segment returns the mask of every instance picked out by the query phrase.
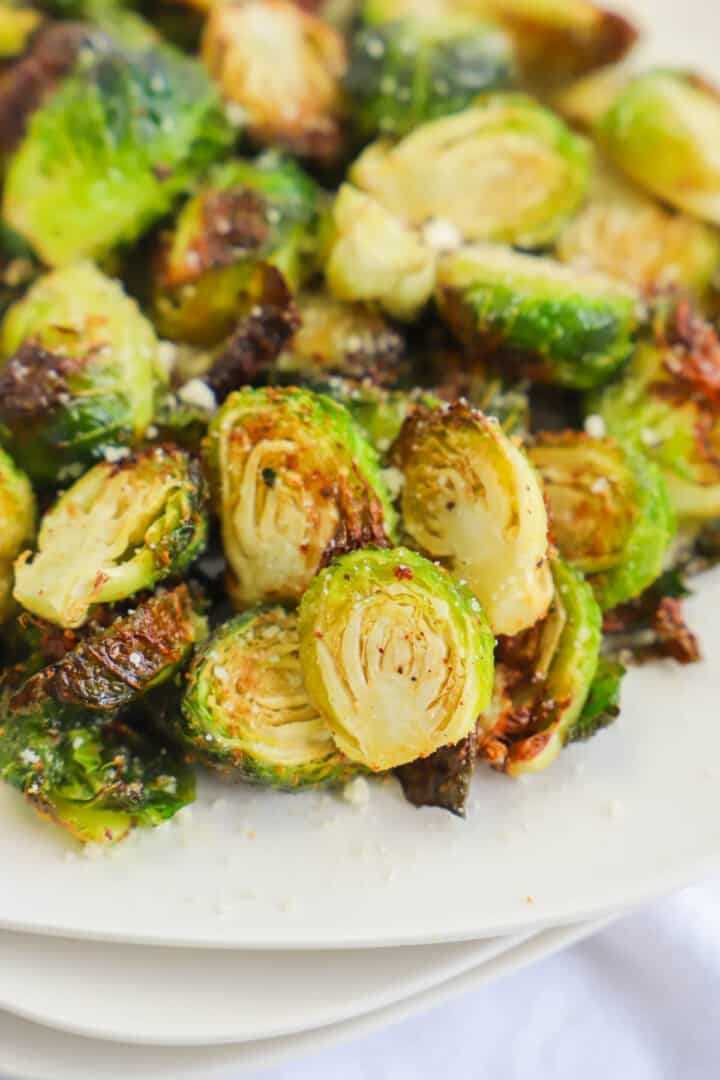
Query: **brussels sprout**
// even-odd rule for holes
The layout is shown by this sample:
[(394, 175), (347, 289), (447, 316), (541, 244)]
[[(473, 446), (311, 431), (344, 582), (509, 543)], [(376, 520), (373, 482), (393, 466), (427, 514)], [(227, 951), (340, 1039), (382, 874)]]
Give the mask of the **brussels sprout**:
[(720, 168), (714, 148), (720, 139), (720, 101), (714, 89), (683, 73), (659, 70), (636, 77), (629, 82), (595, 126), (597, 137), (614, 162), (639, 184), (673, 206), (714, 224), (720, 224)]
[(701, 296), (709, 289), (720, 268), (720, 239), (714, 230), (688, 216), (670, 211), (609, 170), (601, 170), (596, 177), (588, 204), (566, 228), (559, 238), (556, 250), (560, 260), (605, 272), (651, 294), (666, 288), (677, 288)]
[(99, 728), (79, 726), (65, 730), (48, 723), (31, 708), (15, 714), (0, 711), (0, 778), (22, 792), (40, 816), (62, 826), (83, 843), (114, 844), (124, 839), (133, 826), (156, 826), (169, 818), (195, 798), (194, 774), (180, 759), (146, 736), (117, 721)]
[(119, 601), (185, 570), (205, 547), (207, 532), (204, 485), (197, 465), (180, 450), (159, 447), (139, 453), (116, 464), (106, 461), (95, 466), (58, 499), (41, 521), (36, 554), (24, 553), (16, 563), (14, 597), (30, 611), (58, 625), (71, 628), (83, 625), (95, 604)]
[(586, 575), (602, 609), (612, 608), (642, 593), (661, 574), (674, 533), (674, 518), (666, 485), (660, 470), (637, 451), (620, 445), (612, 438), (597, 438), (575, 431), (537, 434), (527, 454), (542, 479), (550, 510), (553, 538), (563, 559)]
[(0, 344), (7, 360), (0, 363), (0, 438), (36, 482), (49, 485), (81, 472), (84, 466), (111, 450), (138, 442), (152, 420), (156, 395), (163, 382), (157, 359), (157, 342), (151, 325), (117, 282), (108, 279), (90, 263), (82, 262), (44, 276), (9, 310), (2, 325)]
[(28, 542), (32, 540), (35, 528), (35, 502), (31, 486), (27, 478), (4, 452), (0, 449), (0, 625), (12, 612), (13, 564), (15, 559)]
[(311, 703), (304, 686), (300, 666), (297, 614), (280, 606), (254, 609), (238, 616), (219, 628), (192, 664), (180, 714), (171, 722), (175, 733), (201, 763), (241, 779), (286, 790), (347, 781), (358, 769), (338, 752), (328, 727)]
[(434, 393), (417, 388), (410, 390), (389, 390), (366, 382), (354, 383), (343, 380), (330, 383), (327, 393), (344, 404), (371, 443), (381, 455), (386, 455), (399, 434), (406, 418), (418, 407), (431, 408), (442, 407), (444, 403)]
[(29, 6), (13, 2), (13, 0), (1, 0), (0, 5), (0, 62), (7, 60), (23, 52), (27, 45), (32, 35), (40, 26), (43, 18), (41, 14)]
[(2, 212), (8, 223), (24, 236), (49, 265), (63, 265), (83, 256), (101, 257), (121, 242), (133, 241), (149, 224), (170, 210), (175, 201), (228, 145), (232, 134), (212, 85), (200, 66), (167, 47), (151, 49), (120, 48), (100, 33), (86, 38), (72, 70), (31, 116), (26, 133), (8, 165)]
[(403, 222), (378, 201), (345, 183), (340, 189), (333, 208), (334, 234), (327, 261), (326, 274), (329, 290), (339, 299), (351, 301), (375, 301), (388, 313), (402, 320), (412, 320), (432, 295), (435, 278), (435, 256)]
[(26, 679), (10, 699), (10, 709), (17, 710), (32, 708), (36, 713), (41, 711), (45, 721), (66, 726), (73, 723), (81, 725), (115, 719), (119, 712), (171, 678), (187, 660), (194, 645), (206, 635), (206, 621), (195, 611), (188, 587), (183, 584), (170, 591), (161, 590), (127, 613), (119, 615), (109, 626), (91, 633), (56, 661)]
[(308, 275), (315, 265), (320, 202), (320, 190), (295, 162), (267, 152), (254, 162), (234, 160), (217, 167), (203, 187), (183, 206), (173, 231), (162, 236), (156, 259), (153, 304), (155, 322), (164, 337), (200, 345), (215, 345), (230, 333), (243, 310), (262, 298), (265, 285), (265, 267), (274, 265), (294, 291)]
[(559, 118), (523, 94), (500, 93), (483, 96), (473, 108), (423, 125), (396, 143), (383, 139), (367, 148), (350, 169), (349, 180), (382, 204), (386, 209), (417, 227), (434, 218), (452, 223), (466, 241), (491, 240), (534, 249), (551, 243), (585, 198), (592, 160), (590, 146), (582, 136), (573, 134)]
[(291, 377), (297, 382), (313, 381), (337, 375), (354, 379), (369, 379), (375, 385), (395, 383), (400, 375), (404, 348), (403, 336), (380, 314), (365, 305), (343, 302), (321, 292), (300, 294), (297, 303), (300, 325), (285, 350), (274, 365), (270, 378), (286, 380)]
[(590, 399), (589, 410), (600, 415), (609, 433), (625, 443), (636, 446), (661, 467), (667, 483), (671, 501), (681, 526), (720, 518), (720, 344), (714, 330), (683, 302), (657, 321), (655, 335), (640, 342), (623, 377)]
[(579, 271), (548, 258), (527, 255), (492, 246), (475, 246), (444, 257), (438, 268), (437, 301), (444, 319), (467, 346), (503, 361), (503, 367), (518, 368), (533, 379), (575, 388), (589, 388), (606, 381), (629, 357), (639, 308), (637, 294), (629, 287), (602, 274)]
[(326, 396), (299, 389), (269, 388), (234, 392), (228, 398), (211, 424), (206, 445), (206, 462), (222, 527), (224, 549), (233, 576), (228, 587), (238, 608), (264, 601), (298, 600), (320, 567), (332, 556), (371, 543), (384, 545), (394, 529), (394, 514), (375, 454), (344, 408)]
[(352, 37), (349, 69), (345, 84), (351, 99), (355, 124), (362, 135), (403, 135), (425, 122), (463, 110), (470, 105), (479, 93), (509, 86), (513, 80), (513, 55), (509, 39), (501, 30), (470, 15), (456, 14), (444, 18), (422, 17), (403, 18), (378, 26), (361, 26)]
[(289, 0), (243, 0), (212, 5), (203, 37), (202, 53), (206, 66), (218, 82), (227, 101), (239, 108), (252, 138), (262, 144), (282, 145), (301, 156), (328, 160), (336, 157), (342, 142), (342, 101), (341, 82), (346, 66), (346, 54), (343, 37), (328, 24), (303, 10)]
[(493, 678), (493, 636), (476, 598), (441, 569), (410, 550), (399, 548), (390, 551), (368, 550), (347, 554), (319, 574), (301, 600), (299, 622), (301, 666), (309, 696), (326, 720), (341, 752), (375, 772), (397, 767), (465, 738), (475, 727), (477, 717), (489, 704)]
[(497, 675), (492, 708), (480, 720), (480, 727), (486, 733), (480, 738), (479, 753), (495, 767), (513, 776), (540, 771), (552, 763), (577, 726), (597, 673), (601, 634), (601, 613), (590, 587), (578, 572), (558, 560), (553, 560), (552, 571), (555, 587), (552, 605), (545, 619), (522, 634), (499, 642)]
[(392, 453), (392, 462), (404, 473), (400, 506), (405, 531), (429, 557), (442, 559), (459, 578), (465, 580), (482, 604), (495, 634), (514, 634), (534, 624), (546, 614), (552, 597), (552, 577), (548, 561), (548, 520), (540, 484), (523, 452), (502, 433), (499, 423), (460, 401), (445, 410), (416, 409), (406, 420)]

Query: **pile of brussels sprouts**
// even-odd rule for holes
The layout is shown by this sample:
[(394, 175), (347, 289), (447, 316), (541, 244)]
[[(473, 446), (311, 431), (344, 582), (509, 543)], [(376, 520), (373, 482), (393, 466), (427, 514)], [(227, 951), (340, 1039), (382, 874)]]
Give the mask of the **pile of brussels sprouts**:
[(42, 814), (85, 842), (114, 844), (136, 826), (160, 824), (194, 798), (195, 766), (288, 792), (396, 770), (408, 800), (464, 813), (472, 770), (481, 761), (513, 777), (547, 768), (568, 742), (591, 735), (619, 714), (620, 683), (628, 660), (660, 655), (690, 662), (700, 654), (680, 609), (688, 572), (710, 565), (720, 553), (720, 231), (720, 96), (688, 72), (616, 68), (637, 36), (627, 21), (586, 0), (328, 0), (0, 0), (0, 774)]

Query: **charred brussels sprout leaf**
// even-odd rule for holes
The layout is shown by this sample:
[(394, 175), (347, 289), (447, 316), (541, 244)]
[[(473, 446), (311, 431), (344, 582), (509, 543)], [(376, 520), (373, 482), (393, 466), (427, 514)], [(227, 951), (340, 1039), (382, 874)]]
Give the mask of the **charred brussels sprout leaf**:
[(207, 533), (204, 487), (198, 466), (183, 452), (169, 448), (156, 448), (138, 454), (115, 465), (107, 462), (96, 465), (59, 498), (41, 521), (36, 554), (24, 553), (16, 563), (15, 598), (30, 611), (58, 625), (70, 628), (81, 626), (87, 619), (94, 604), (120, 601), (173, 575), (182, 573), (204, 549)]
[(299, 626), (302, 670), (310, 697), (328, 723), (339, 749), (351, 759), (375, 771), (395, 768), (463, 739), (474, 730), (477, 717), (489, 704), (493, 675), (493, 637), (479, 604), (472, 594), (434, 564), (405, 548), (388, 551), (358, 551), (345, 556), (319, 574), (301, 600)]
[(192, 665), (180, 715), (173, 724), (174, 731), (200, 762), (241, 779), (286, 790), (347, 781), (358, 769), (338, 752), (328, 726), (311, 703), (304, 687), (299, 658), (299, 642), (296, 613), (277, 606), (254, 609), (221, 626)]
[(665, 482), (659, 469), (638, 451), (622, 446), (611, 438), (594, 438), (578, 432), (568, 431), (560, 433), (542, 433), (536, 436), (527, 453), (542, 479), (550, 510), (553, 538), (563, 559), (587, 576), (602, 609), (614, 607), (642, 593), (661, 574), (674, 532), (674, 519)]
[(230, 589), (237, 606), (246, 607), (261, 601), (298, 600), (320, 567), (332, 556), (371, 543), (384, 545), (393, 531), (394, 515), (376, 456), (345, 408), (325, 396), (301, 389), (271, 389), (243, 390), (230, 395), (211, 425), (205, 452), (216, 508), (220, 514), (225, 552), (232, 574)]
[(236, 160), (217, 167), (207, 182), (183, 207), (172, 232), (166, 233), (161, 240), (155, 267), (153, 307), (156, 324), (163, 336), (199, 345), (214, 345), (231, 332), (242, 312), (265, 297), (267, 266), (276, 267), (291, 290), (296, 290), (317, 264), (317, 234), (320, 217), (320, 192), (318, 186), (292, 161), (269, 152), (253, 162)]
[(376, 302), (391, 315), (402, 320), (412, 320), (431, 297), (435, 280), (435, 258), (433, 253), (405, 223), (379, 201), (345, 183), (340, 189), (333, 208), (334, 233), (329, 252), (326, 270), (327, 283), (332, 294), (341, 300)]
[(455, 575), (466, 582), (482, 604), (495, 634), (516, 634), (546, 615), (554, 590), (548, 560), (548, 520), (540, 484), (524, 453), (503, 433), (496, 419), (490, 419), (461, 401), (445, 410), (416, 410), (406, 420), (392, 454), (392, 462), (404, 473), (400, 504), (405, 531), (428, 556), (442, 560)]
[(466, 346), (495, 358), (506, 368), (522, 371), (534, 379), (579, 389), (592, 387), (606, 381), (629, 358), (638, 312), (638, 296), (627, 286), (601, 274), (581, 272), (550, 259), (526, 255), (497, 247), (476, 246), (445, 257), (438, 269), (437, 300), (442, 316)]
[(673, 506), (681, 526), (720, 517), (720, 344), (714, 330), (684, 302), (657, 317), (654, 336), (640, 342), (623, 377), (592, 398), (589, 409), (600, 414), (609, 433), (625, 443), (636, 446), (659, 465), (665, 477)]
[(458, 14), (450, 17), (409, 17), (377, 26), (361, 26), (352, 38), (349, 70), (345, 84), (351, 99), (356, 126), (363, 135), (403, 135), (425, 122), (460, 111), (469, 106), (479, 93), (509, 86), (513, 80), (513, 56), (509, 39), (499, 28), (484, 23), (469, 15)]
[(288, 0), (248, 0), (213, 5), (207, 22), (202, 45), (203, 58), (210, 72), (218, 82), (227, 101), (238, 107), (253, 139), (262, 144), (281, 145), (301, 156), (328, 160), (336, 157), (342, 142), (342, 101), (341, 82), (347, 64), (343, 38), (327, 23), (306, 12)]
[(465, 817), (466, 808), (477, 751), (477, 738), (474, 732), (455, 745), (441, 748), (430, 755), (400, 767), (395, 771), (407, 800), (417, 807), (430, 806), (443, 808), (460, 817)]
[(167, 749), (123, 724), (116, 722), (99, 728), (79, 726), (62, 730), (46, 723), (45, 718), (31, 710), (0, 715), (0, 777), (22, 792), (40, 816), (65, 828), (82, 843), (113, 844), (124, 839), (133, 826), (156, 826), (169, 818), (195, 798), (195, 781), (191, 770)]
[(660, 70), (638, 76), (622, 89), (595, 127), (598, 138), (613, 161), (639, 184), (671, 205), (713, 224), (720, 224), (720, 167), (714, 149), (720, 139), (720, 98), (715, 90), (683, 73)]
[(168, 48), (144, 49), (120, 48), (100, 34), (83, 44), (73, 69), (31, 117), (25, 134), (8, 165), (3, 201), (3, 217), (52, 265), (63, 265), (83, 256), (101, 257), (121, 242), (132, 242), (147, 226), (167, 212), (176, 200), (229, 144), (231, 134), (215, 92), (201, 66)]
[(0, 438), (36, 482), (50, 485), (77, 473), (111, 448), (116, 450), (139, 441), (152, 420), (156, 396), (163, 382), (157, 360), (157, 344), (153, 328), (119, 284), (107, 278), (90, 263), (82, 262), (47, 275), (7, 312), (2, 328), (1, 344), (6, 360), (0, 362)]
[(555, 559), (552, 570), (555, 587), (552, 604), (546, 618), (521, 634), (503, 640), (498, 644), (497, 675), (492, 707), (480, 720), (480, 727), (485, 733), (480, 740), (480, 754), (495, 767), (515, 776), (544, 769), (555, 760), (581, 715), (596, 676), (601, 638), (601, 613), (590, 587), (578, 572)]
[(567, 734), (567, 742), (582, 740), (592, 737), (598, 731), (614, 722), (620, 711), (621, 682), (625, 674), (625, 668), (617, 661), (605, 657), (601, 657), (583, 709)]
[(424, 124), (396, 143), (383, 139), (369, 146), (351, 168), (349, 180), (411, 226), (420, 227), (432, 218), (452, 224), (466, 241), (490, 240), (530, 248), (550, 245), (584, 199), (590, 178), (591, 150), (584, 137), (573, 134), (559, 118), (523, 94), (486, 94), (472, 107), (457, 114)]
[(31, 486), (27, 478), (4, 452), (0, 449), (0, 624), (8, 617), (12, 610), (13, 564), (15, 559), (26, 544), (33, 539), (35, 527), (35, 502)]
[(170, 591), (161, 590), (127, 613), (119, 615), (108, 627), (90, 634), (54, 663), (47, 666), (25, 681), (10, 699), (11, 710), (22, 710), (30, 708), (49, 722), (59, 723), (65, 727), (72, 723), (84, 724), (114, 719), (120, 711), (172, 677), (189, 657), (193, 646), (205, 636), (205, 619), (196, 612), (187, 586), (183, 584)]
[(588, 203), (562, 233), (557, 244), (557, 255), (562, 261), (601, 271), (625, 281), (649, 295), (666, 288), (678, 288), (702, 297), (707, 292), (720, 267), (720, 240), (714, 230), (684, 214), (667, 209), (627, 181), (605, 169), (597, 176)]

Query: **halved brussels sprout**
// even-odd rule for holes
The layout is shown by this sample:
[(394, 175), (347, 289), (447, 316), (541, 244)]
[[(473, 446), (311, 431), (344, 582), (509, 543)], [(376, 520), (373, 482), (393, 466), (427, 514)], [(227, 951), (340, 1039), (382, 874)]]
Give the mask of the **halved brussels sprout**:
[(50, 484), (79, 473), (88, 464), (109, 452), (139, 442), (153, 418), (156, 396), (164, 381), (157, 360), (157, 341), (152, 327), (122, 288), (87, 261), (54, 272), (40, 279), (7, 313), (1, 329), (0, 349), (7, 359), (0, 361), (0, 438), (35, 482)]
[(439, 567), (404, 547), (388, 551), (368, 550), (347, 554), (318, 575), (301, 600), (299, 624), (301, 666), (310, 698), (327, 721), (340, 751), (375, 772), (397, 767), (466, 737), (474, 729), (478, 716), (489, 704), (493, 678), (493, 637), (478, 601)]
[(185, 570), (205, 547), (207, 532), (204, 486), (198, 465), (180, 450), (160, 447), (136, 454), (116, 464), (105, 462), (96, 465), (59, 498), (41, 521), (36, 554), (26, 552), (15, 562), (15, 598), (28, 610), (61, 626), (71, 628), (83, 625), (95, 604), (119, 601)]
[(377, 200), (345, 183), (340, 189), (333, 208), (334, 233), (325, 270), (328, 286), (335, 297), (349, 301), (375, 301), (390, 314), (402, 320), (412, 320), (432, 295), (435, 279), (435, 256), (404, 223)]
[(342, 142), (342, 102), (341, 81), (346, 69), (346, 52), (342, 36), (326, 22), (302, 10), (289, 0), (243, 0), (212, 5), (203, 37), (202, 54), (209, 71), (217, 80), (227, 101), (240, 108), (251, 137), (259, 143), (281, 145), (304, 157), (331, 159), (337, 156)]
[(271, 265), (279, 270), (291, 291), (297, 288), (314, 268), (317, 258), (317, 232), (321, 196), (317, 184), (294, 162), (269, 151), (253, 162), (234, 160), (215, 168), (206, 184), (183, 206), (173, 230), (161, 236), (154, 269), (153, 309), (155, 322), (164, 337), (200, 345), (215, 345), (230, 333), (242, 313), (264, 297), (266, 268)]
[(543, 247), (551, 243), (584, 199), (588, 186), (592, 156), (588, 141), (570, 131), (562, 120), (527, 96), (510, 93), (494, 93), (480, 98), (476, 105), (457, 114), (422, 125), (395, 144), (383, 139), (369, 146), (350, 169), (349, 180), (407, 223), (417, 227), (434, 218), (452, 223), (466, 241), (491, 240), (529, 248)]
[(608, 432), (626, 444), (634, 445), (660, 466), (666, 480), (672, 504), (681, 525), (697, 524), (720, 517), (720, 343), (714, 330), (684, 302), (656, 320), (655, 335), (640, 342), (623, 377), (590, 399), (588, 411), (601, 415)]
[(297, 298), (297, 309), (301, 324), (273, 367), (270, 378), (287, 380), (291, 378), (298, 382), (315, 381), (337, 375), (353, 379), (368, 379), (376, 385), (396, 382), (400, 372), (404, 347), (403, 337), (380, 313), (365, 305), (345, 302), (321, 292), (307, 292)]
[(29, 480), (15, 465), (9, 456), (0, 449), (0, 625), (12, 612), (13, 562), (25, 545), (32, 541), (34, 535), (36, 511), (34, 495)]
[(222, 527), (224, 548), (232, 575), (228, 586), (236, 606), (242, 608), (264, 601), (297, 601), (319, 569), (332, 556), (371, 543), (384, 545), (394, 529), (394, 514), (375, 453), (343, 407), (324, 395), (294, 388), (243, 389), (230, 395), (212, 422), (206, 444), (206, 462)]
[(0, 5), (0, 62), (7, 60), (22, 53), (26, 47), (32, 35), (39, 27), (43, 20), (42, 14), (28, 5), (13, 2), (13, 0), (1, 0)]
[(587, 576), (602, 609), (612, 608), (642, 593), (661, 574), (675, 530), (674, 518), (666, 485), (660, 470), (638, 451), (622, 446), (611, 438), (597, 438), (575, 431), (536, 434), (528, 450), (528, 457), (541, 477), (549, 505), (553, 538), (563, 559)]
[(17, 710), (31, 708), (49, 723), (61, 724), (102, 722), (116, 718), (118, 713), (173, 677), (188, 659), (194, 645), (206, 636), (206, 620), (196, 612), (188, 586), (182, 584), (171, 590), (160, 590), (128, 612), (118, 616), (106, 627), (91, 633), (56, 661), (27, 678), (10, 698), (10, 709)]
[(328, 727), (311, 702), (305, 690), (300, 665), (297, 613), (278, 606), (249, 610), (219, 628), (193, 663), (181, 711), (173, 724), (174, 731), (200, 762), (241, 779), (286, 790), (347, 781), (358, 769), (338, 752)]
[(133, 826), (157, 826), (195, 799), (195, 782), (193, 773), (181, 759), (150, 738), (117, 721), (100, 727), (79, 726), (65, 730), (48, 724), (42, 714), (30, 709), (14, 713), (0, 709), (0, 778), (22, 792), (40, 816), (67, 829), (74, 838), (84, 843), (111, 844), (124, 840)]
[(720, 238), (713, 229), (683, 214), (670, 211), (610, 170), (602, 169), (595, 177), (590, 200), (559, 237), (555, 252), (562, 261), (602, 271), (625, 281), (649, 294), (668, 288), (679, 288), (702, 297), (720, 271)]
[(579, 573), (559, 560), (553, 560), (554, 597), (546, 618), (523, 633), (500, 642), (497, 657), (497, 674), (492, 707), (480, 720), (481, 735), (479, 753), (494, 767), (514, 776), (543, 770), (554, 761), (578, 722), (596, 676), (602, 634), (600, 610), (592, 590)]
[(503, 433), (497, 420), (488, 418), (462, 401), (444, 409), (417, 409), (406, 419), (390, 459), (404, 473), (400, 504), (404, 530), (428, 556), (442, 560), (478, 596), (495, 634), (514, 634), (534, 624), (546, 614), (552, 598), (552, 577), (549, 565), (548, 518), (539, 481), (523, 452)]
[(460, 12), (439, 18), (418, 16), (398, 19), (378, 26), (361, 25), (352, 37), (349, 69), (345, 84), (350, 95), (355, 123), (361, 135), (403, 135), (425, 122), (460, 111), (471, 105), (477, 94), (509, 86), (513, 81), (513, 54), (509, 38), (497, 27)]
[(714, 89), (685, 73), (659, 70), (635, 77), (620, 92), (595, 126), (597, 137), (614, 162), (639, 184), (673, 206), (714, 224), (720, 224), (720, 167), (715, 150), (720, 137), (720, 99)]
[(49, 265), (64, 265), (82, 256), (101, 257), (121, 242), (133, 241), (150, 224), (168, 211), (176, 200), (228, 146), (232, 134), (213, 86), (199, 65), (167, 47), (134, 49), (118, 47), (100, 33), (85, 39), (71, 72), (31, 116), (26, 133), (9, 162), (1, 212), (8, 223), (24, 236)]
[(589, 388), (606, 381), (628, 358), (632, 349), (632, 335), (637, 325), (639, 305), (637, 294), (625, 284), (598, 273), (582, 272), (548, 258), (527, 255), (494, 246), (475, 246), (444, 257), (439, 264), (436, 298), (443, 318), (463, 342), (474, 350), (497, 358), (505, 368), (518, 369), (533, 379), (575, 388)]

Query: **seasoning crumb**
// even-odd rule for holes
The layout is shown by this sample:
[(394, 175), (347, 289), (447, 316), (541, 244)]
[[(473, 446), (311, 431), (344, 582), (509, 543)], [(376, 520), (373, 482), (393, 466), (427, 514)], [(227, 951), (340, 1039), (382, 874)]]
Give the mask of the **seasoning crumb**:
[(589, 414), (585, 420), (584, 427), (585, 433), (594, 438), (603, 438), (606, 434), (606, 428), (604, 418), (597, 414)]
[(343, 797), (345, 801), (356, 807), (364, 807), (368, 805), (370, 796), (370, 790), (368, 782), (362, 777), (357, 777), (346, 784), (343, 790)]

